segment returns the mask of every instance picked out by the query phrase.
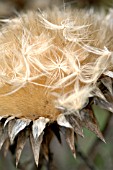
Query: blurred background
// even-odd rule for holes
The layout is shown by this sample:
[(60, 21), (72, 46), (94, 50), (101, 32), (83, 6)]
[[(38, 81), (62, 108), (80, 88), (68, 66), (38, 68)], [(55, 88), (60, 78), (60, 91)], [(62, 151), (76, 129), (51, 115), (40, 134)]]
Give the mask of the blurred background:
[[(97, 107), (98, 106), (93, 106), (94, 111), (100, 125), (100, 127), (106, 141), (106, 143), (104, 143), (97, 138), (94, 134), (85, 129), (84, 130), (84, 138), (78, 137), (78, 139), (75, 139), (75, 143), (76, 151), (77, 158), (75, 160), (73, 157), (70, 150), (67, 145), (62, 135), (62, 144), (59, 144), (56, 138), (51, 142), (51, 150), (54, 150), (54, 155), (53, 155), (56, 168), (52, 169), (54, 170), (58, 169), (59, 170), (113, 170), (113, 115), (110, 113)], [(52, 8), (52, 6), (56, 5), (60, 8), (71, 6), (73, 8), (94, 8), (95, 11), (101, 12), (101, 10), (105, 10), (107, 14), (107, 12), (113, 7), (113, 0), (58, 0), (6, 0), (0, 0), (0, 18), (7, 18), (12, 17), (15, 13), (15, 11), (21, 12), (19, 11), (35, 10), (39, 9), (43, 10), (48, 8)], [(33, 157), (31, 148), (30, 147), (29, 141), (27, 141), (26, 145), (23, 151), (24, 154), (22, 154), (19, 166), (19, 168), (15, 168), (15, 155), (10, 152), (12, 151), (8, 151), (8, 153), (6, 157), (5, 156), (3, 152), (4, 151), (0, 151), (0, 170), (36, 170), (37, 168), (35, 165)], [(45, 165), (44, 165), (41, 170), (47, 170)]]
[(32, 9), (37, 10), (39, 7), (42, 10), (48, 8), (48, 7), (50, 8), (55, 5), (59, 6), (59, 8), (70, 6), (74, 8), (88, 8), (92, 7), (99, 10), (105, 8), (103, 9), (107, 10), (113, 6), (113, 0), (0, 0), (0, 16), (4, 17), (11, 16), (13, 14), (15, 10), (18, 11)]

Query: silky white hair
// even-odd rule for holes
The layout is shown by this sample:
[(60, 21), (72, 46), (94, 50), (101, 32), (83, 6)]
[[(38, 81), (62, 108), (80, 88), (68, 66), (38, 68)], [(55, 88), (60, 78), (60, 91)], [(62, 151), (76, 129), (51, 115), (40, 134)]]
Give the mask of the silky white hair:
[(82, 10), (72, 10), (68, 9), (64, 11), (60, 11), (57, 7), (52, 10), (48, 10), (41, 13), (39, 12), (34, 12), (30, 11), (25, 14), (21, 14), (13, 19), (1, 20), (1, 22), (4, 22), (0, 32), (0, 88), (2, 89), (7, 86), (10, 89), (5, 93), (1, 92), (1, 96), (11, 95), (27, 85), (29, 83), (35, 84), (37, 89), (40, 85), (45, 88), (45, 94), (50, 93), (56, 97), (55, 105), (58, 106), (68, 107), (69, 109), (73, 109), (78, 110), (82, 108), (88, 99), (90, 97), (96, 94), (102, 96), (100, 93), (96, 84), (101, 75), (105, 74), (111, 77), (113, 76), (113, 52), (112, 54), (113, 46), (113, 28), (109, 21), (111, 21), (110, 12), (107, 17), (104, 13), (99, 16), (99, 13), (95, 14), (92, 10), (88, 11)]

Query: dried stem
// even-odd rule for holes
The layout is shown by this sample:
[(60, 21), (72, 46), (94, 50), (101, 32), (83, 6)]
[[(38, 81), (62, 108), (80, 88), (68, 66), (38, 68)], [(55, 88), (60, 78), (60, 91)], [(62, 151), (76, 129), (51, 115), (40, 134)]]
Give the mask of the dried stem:
[(79, 147), (78, 149), (78, 147), (75, 143), (76, 151), (79, 157), (83, 160), (85, 164), (89, 169), (90, 170), (96, 170), (96, 168), (90, 158), (85, 155), (80, 149)]

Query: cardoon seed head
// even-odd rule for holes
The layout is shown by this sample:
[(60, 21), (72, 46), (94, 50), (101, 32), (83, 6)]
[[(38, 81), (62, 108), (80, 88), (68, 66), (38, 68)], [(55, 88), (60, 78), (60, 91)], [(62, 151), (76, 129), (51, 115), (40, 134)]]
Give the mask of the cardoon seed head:
[[(65, 127), (66, 131), (71, 131), (72, 135), (72, 139), (68, 135), (67, 141), (73, 151), (74, 145), (74, 133), (84, 136), (83, 135), (82, 127), (84, 126), (91, 130), (104, 141), (102, 134), (99, 130), (97, 122), (92, 110), (91, 105), (94, 103), (112, 112), (113, 111), (113, 107), (107, 97), (112, 95), (113, 61), (113, 43), (112, 26), (110, 23), (111, 14), (106, 15), (104, 14), (99, 15), (98, 13), (94, 14), (92, 11), (80, 10), (73, 10), (67, 9), (64, 11), (55, 8), (52, 10), (48, 10), (41, 13), (30, 11), (25, 14), (21, 14), (13, 19), (1, 20), (1, 22), (5, 22), (2, 27), (0, 33), (0, 116), (2, 129), (8, 129), (6, 133), (6, 138), (1, 137), (1, 147), (6, 139), (10, 139), (10, 142), (13, 143), (15, 136), (21, 138), (20, 134), (26, 131), (26, 126), (31, 129), (27, 134), (26, 138), (30, 137), (34, 154), (35, 160), (38, 166), (38, 158), (41, 144), (45, 142), (45, 136), (43, 139), (44, 129), (49, 129), (49, 132), (53, 130), (50, 125), (53, 124), (58, 132), (60, 127)], [(21, 154), (17, 148), (17, 164)], [(5, 123), (1, 120), (5, 117)]]

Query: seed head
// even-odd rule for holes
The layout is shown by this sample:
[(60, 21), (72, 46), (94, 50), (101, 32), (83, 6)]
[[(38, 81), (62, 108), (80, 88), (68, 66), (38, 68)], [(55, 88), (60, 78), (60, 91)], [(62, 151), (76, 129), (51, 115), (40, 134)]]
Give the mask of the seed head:
[[(96, 133), (102, 140), (104, 140), (102, 135), (98, 128), (96, 120), (91, 108), (91, 103), (95, 103), (111, 111), (113, 110), (111, 103), (107, 99), (107, 95), (112, 96), (112, 92), (110, 84), (107, 81), (112, 83), (113, 73), (113, 49), (112, 45), (113, 43), (112, 26), (110, 23), (111, 13), (107, 16), (103, 13), (100, 17), (99, 14), (95, 14), (91, 11), (81, 10), (72, 10), (68, 9), (65, 11), (61, 11), (56, 8), (55, 9), (46, 11), (42, 13), (29, 11), (25, 14), (21, 14), (17, 17), (7, 20), (0, 20), (6, 23), (1, 27), (0, 37), (0, 111), (1, 121), (4, 117), (6, 118), (5, 127), (8, 128), (8, 136), (12, 144), (15, 137), (28, 126), (32, 127), (32, 134), (30, 131), (29, 134), (30, 138), (32, 145), (36, 163), (38, 164), (38, 157), (40, 156), (35, 153), (38, 144), (38, 154), (39, 152), (40, 146), (43, 140), (43, 131), (47, 126), (51, 129), (51, 124), (56, 123), (54, 126), (58, 129), (57, 125), (63, 126), (68, 130), (70, 129), (74, 136), (74, 132), (83, 136), (83, 133), (81, 129), (84, 126)], [(20, 157), (20, 153), (17, 152), (17, 163)], [(107, 88), (107, 93), (102, 87)], [(74, 143), (69, 147), (74, 147)], [(37, 139), (39, 143), (36, 144)], [(1, 145), (2, 147), (3, 142), (2, 140)]]

